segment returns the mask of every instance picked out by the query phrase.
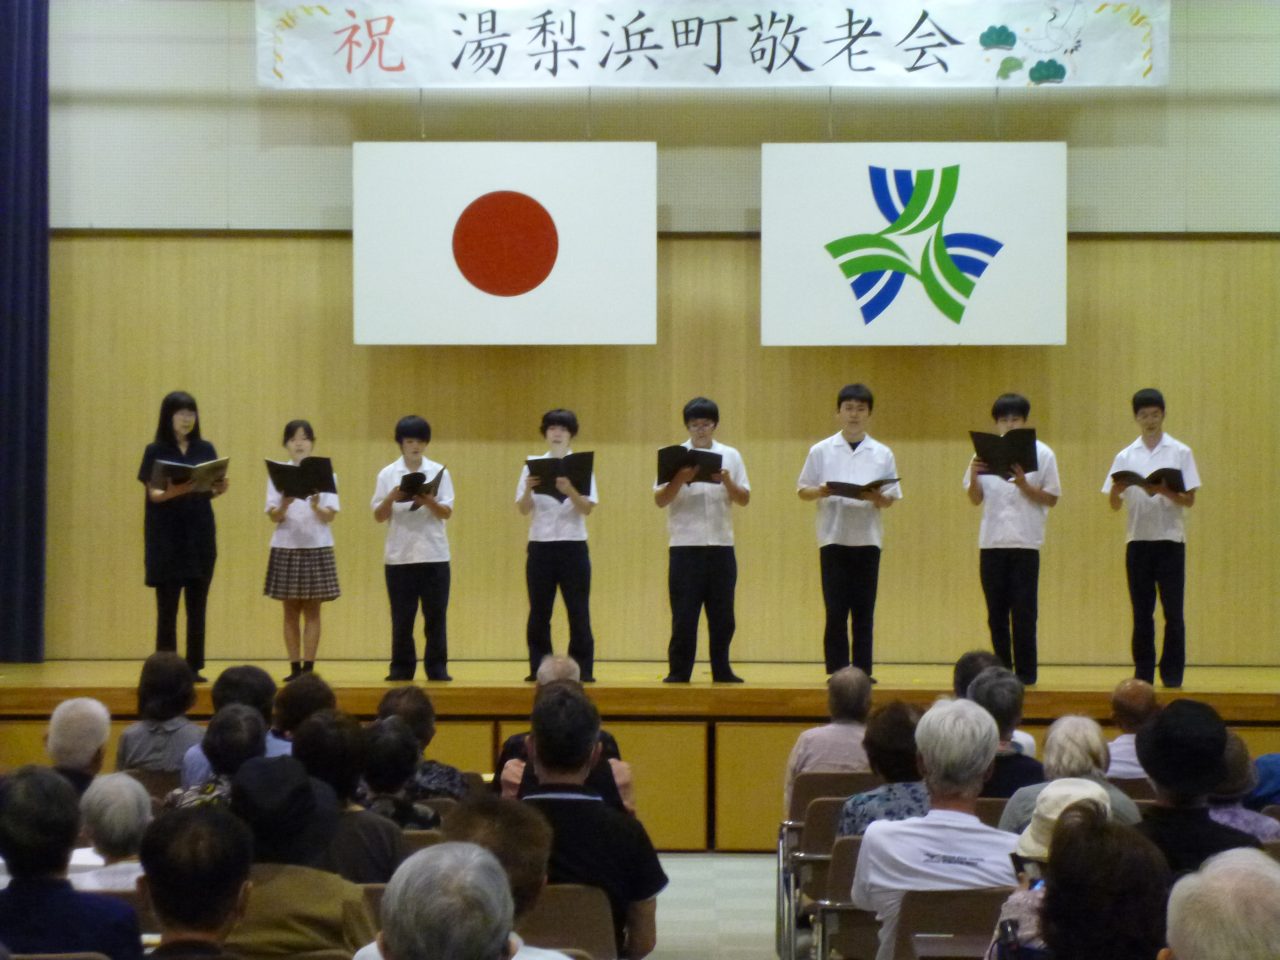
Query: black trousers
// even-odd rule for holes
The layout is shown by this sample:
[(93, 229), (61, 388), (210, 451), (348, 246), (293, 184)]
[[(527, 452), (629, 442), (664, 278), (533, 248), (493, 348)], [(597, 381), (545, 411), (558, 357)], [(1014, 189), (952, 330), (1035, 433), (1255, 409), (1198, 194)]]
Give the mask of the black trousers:
[(429, 680), (447, 675), (448, 646), (447, 641), (447, 616), (451, 579), (449, 561), (404, 564), (386, 564), (384, 568), (392, 622), (392, 645), (390, 674), (410, 680), (415, 673), (417, 656), (414, 635), (414, 624), (418, 609), (421, 604), (425, 628), (424, 669)]
[(185, 592), (186, 618), (186, 660), (193, 671), (198, 672), (205, 666), (205, 636), (207, 600), (212, 578), (204, 578), (161, 583), (155, 586), (157, 607), (156, 651), (177, 651), (177, 621), (180, 598)]
[(1166, 686), (1176, 687), (1182, 684), (1185, 662), (1185, 626), (1183, 612), (1185, 581), (1185, 543), (1170, 541), (1132, 541), (1127, 544), (1126, 565), (1130, 598), (1133, 613), (1132, 650), (1136, 677), (1153, 683), (1156, 669), (1154, 609), (1158, 591), (1165, 622), (1163, 645), (1158, 667), (1161, 680)]
[(990, 548), (980, 550), (980, 576), (988, 613), (988, 622), (993, 650), (1007, 669), (1013, 670), (1024, 684), (1035, 684), (1037, 677), (1037, 638), (1039, 551), (1034, 549), (1010, 548)]
[[(833, 673), (851, 663), (870, 675), (872, 671), (874, 615), (881, 550), (877, 546), (860, 546), (829, 545), (819, 548), (823, 593), (826, 615), (824, 649), (827, 674)], [(852, 660), (850, 654), (848, 623), (852, 616)]]
[(541, 660), (552, 652), (550, 624), (557, 587), (563, 598), (569, 623), (569, 640), (568, 655), (578, 663), (584, 679), (592, 677), (594, 665), (594, 641), (590, 620), (589, 601), (591, 578), (591, 566), (587, 541), (530, 541), (527, 546), (526, 579), (530, 606), (526, 634), (531, 674), (536, 672)]
[(733, 546), (684, 546), (669, 548), (669, 594), (672, 619), (672, 630), (668, 653), (670, 675), (688, 681), (691, 676), (696, 654), (698, 624), (701, 611), (705, 605), (709, 634), (709, 657), (714, 678), (732, 674), (729, 658), (729, 648), (736, 628), (734, 605), (737, 571), (735, 552)]

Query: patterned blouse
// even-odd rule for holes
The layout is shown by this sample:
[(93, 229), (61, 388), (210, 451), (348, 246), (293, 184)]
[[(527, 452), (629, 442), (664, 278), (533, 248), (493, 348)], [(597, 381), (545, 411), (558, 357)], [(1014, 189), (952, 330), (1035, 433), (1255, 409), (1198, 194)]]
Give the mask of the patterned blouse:
[(930, 804), (927, 791), (922, 781), (889, 783), (849, 797), (843, 807), (838, 827), (838, 836), (860, 836), (864, 834), (869, 824), (877, 820), (890, 820), (894, 821), (923, 816), (929, 812)]

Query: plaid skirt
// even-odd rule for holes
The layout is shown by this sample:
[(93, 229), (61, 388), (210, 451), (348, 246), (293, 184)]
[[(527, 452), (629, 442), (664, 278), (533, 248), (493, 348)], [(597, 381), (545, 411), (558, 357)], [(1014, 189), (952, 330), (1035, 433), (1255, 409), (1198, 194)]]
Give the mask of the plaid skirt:
[(271, 548), (263, 594), (277, 600), (302, 599), (327, 601), (337, 598), (340, 594), (333, 548), (328, 547), (314, 548)]

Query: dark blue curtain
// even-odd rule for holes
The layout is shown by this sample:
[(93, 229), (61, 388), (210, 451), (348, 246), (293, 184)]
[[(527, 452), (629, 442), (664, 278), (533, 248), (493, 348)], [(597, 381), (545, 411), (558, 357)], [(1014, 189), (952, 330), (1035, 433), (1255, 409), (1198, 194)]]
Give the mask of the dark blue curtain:
[(44, 565), (45, 545), (49, 274), (48, 171), (48, 0), (0, 0), (0, 660), (29, 662), (43, 660)]

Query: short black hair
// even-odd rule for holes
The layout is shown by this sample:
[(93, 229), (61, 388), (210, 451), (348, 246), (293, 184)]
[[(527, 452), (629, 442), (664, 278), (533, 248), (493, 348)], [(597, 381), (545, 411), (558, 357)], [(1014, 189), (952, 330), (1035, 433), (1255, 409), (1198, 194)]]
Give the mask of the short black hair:
[(1137, 391), (1132, 398), (1132, 407), (1135, 417), (1141, 409), (1149, 407), (1157, 407), (1163, 412), (1165, 408), (1165, 402), (1162, 394), (1157, 388), (1144, 388)]
[(294, 733), (292, 755), (304, 765), (308, 774), (328, 784), (342, 802), (348, 802), (354, 798), (365, 764), (365, 739), (363, 729), (355, 718), (338, 710), (326, 709), (314, 713), (301, 723)]
[(253, 859), (253, 838), (249, 827), (237, 817), (216, 805), (206, 804), (163, 812), (148, 826), (142, 838), (140, 858), (153, 908), (162, 925), (202, 932), (215, 932), (224, 925), (235, 909), (240, 892), (249, 875)]
[(567, 683), (556, 683), (543, 688), (538, 694), (531, 716), (531, 730), (538, 759), (545, 770), (561, 773), (579, 770), (588, 762), (597, 741), (600, 727), (600, 718), (597, 708), (582, 691)]
[(281, 733), (292, 733), (309, 716), (319, 710), (336, 708), (336, 697), (332, 689), (318, 673), (305, 672), (279, 690), (275, 698), (274, 713), (274, 726)]
[(718, 425), (719, 419), (719, 412), (717, 404), (708, 398), (699, 396), (688, 401), (683, 409), (683, 421), (686, 426), (694, 419), (707, 419)]
[(991, 414), (993, 421), (997, 421), (1003, 417), (1016, 417), (1024, 419), (1028, 418), (1031, 408), (1029, 400), (1023, 395), (1015, 393), (1004, 393), (995, 400), (992, 407)]
[(80, 831), (81, 819), (79, 800), (73, 787), (62, 775), (49, 768), (28, 765), (19, 768), (0, 781), (0, 854), (6, 862), (9, 872), (15, 879), (40, 877), (60, 874), (65, 870)]
[(310, 422), (304, 419), (295, 419), (288, 422), (284, 428), (282, 444), (287, 444), (293, 437), (296, 432), (301, 428), (304, 432), (304, 436), (310, 441), (314, 443), (315, 439), (314, 431)]
[(158, 651), (147, 657), (142, 668), (137, 689), (137, 710), (140, 717), (147, 720), (164, 721), (184, 714), (195, 703), (194, 682), (194, 673), (184, 658), (171, 651)]
[(547, 411), (541, 419), (540, 432), (544, 437), (550, 427), (555, 426), (563, 427), (569, 431), (571, 437), (576, 437), (579, 430), (579, 423), (575, 413), (569, 409), (557, 408)]
[(956, 661), (953, 671), (953, 693), (957, 699), (967, 699), (969, 686), (978, 674), (989, 667), (1003, 665), (1001, 661), (992, 651), (977, 649), (966, 652)]
[(435, 731), (435, 713), (433, 705), (428, 695), (422, 688), (415, 685), (407, 685), (389, 690), (380, 701), (377, 712), (378, 720), (394, 716), (399, 718), (405, 722), (420, 744), (420, 750), (425, 749), (434, 737)]
[(968, 687), (968, 698), (982, 707), (994, 718), (1001, 740), (1008, 740), (1022, 716), (1024, 696), (1024, 685), (1013, 672), (1002, 666), (992, 666), (982, 671)]
[(246, 704), (232, 703), (220, 708), (210, 720), (201, 742), (203, 751), (215, 775), (232, 776), (247, 759), (265, 755), (266, 722), (258, 710)]
[(395, 430), (395, 440), (398, 445), (408, 438), (418, 439), (426, 443), (430, 443), (432, 434), (430, 425), (426, 419), (416, 415), (408, 415), (403, 417), (397, 422)]
[(421, 754), (421, 748), (418, 740), (407, 723), (398, 716), (393, 715), (377, 721), (365, 730), (365, 757), (364, 778), (371, 792), (381, 794), (397, 793), (414, 774)]
[(871, 768), (887, 782), (913, 782), (921, 779), (917, 763), (917, 750), (915, 740), (915, 730), (922, 712), (915, 706), (900, 700), (895, 700), (876, 709), (867, 724), (863, 743)]
[(189, 436), (191, 440), (201, 440), (199, 413), (195, 398), (191, 394), (184, 391), (172, 391), (163, 398), (154, 439), (157, 444), (176, 446), (177, 441), (172, 422), (174, 414), (182, 410), (190, 410), (196, 414), (196, 421)]
[(872, 392), (864, 383), (854, 383), (842, 387), (837, 396), (837, 410), (847, 401), (861, 402), (866, 404), (869, 412), (874, 409), (874, 400)]
[(229, 667), (223, 670), (212, 685), (211, 694), (212, 705), (215, 712), (232, 703), (244, 704), (259, 710), (267, 724), (271, 723), (273, 702), (277, 691), (276, 683), (265, 670), (257, 666), (246, 664)]

